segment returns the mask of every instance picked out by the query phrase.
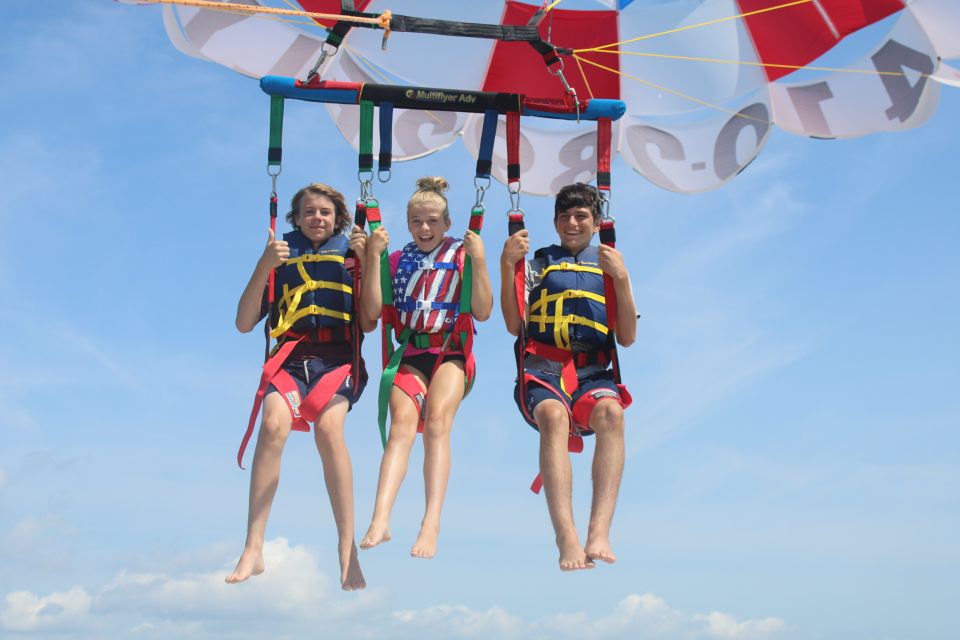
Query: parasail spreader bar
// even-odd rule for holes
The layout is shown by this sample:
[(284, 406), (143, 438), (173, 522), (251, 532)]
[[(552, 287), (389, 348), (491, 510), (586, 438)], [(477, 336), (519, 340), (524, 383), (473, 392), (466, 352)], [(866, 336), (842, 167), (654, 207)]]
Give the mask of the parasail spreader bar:
[(260, 81), (261, 90), (270, 95), (306, 101), (343, 104), (359, 104), (361, 99), (375, 104), (388, 103), (397, 108), (430, 111), (448, 111), (470, 113), (483, 113), (492, 109), (500, 113), (518, 112), (522, 115), (554, 119), (573, 120), (579, 119), (594, 120), (602, 118), (617, 120), (627, 111), (625, 103), (619, 100), (594, 98), (580, 101), (579, 114), (576, 105), (560, 100), (530, 98), (522, 94), (473, 91), (450, 89), (314, 80), (307, 82), (283, 76), (264, 76)]

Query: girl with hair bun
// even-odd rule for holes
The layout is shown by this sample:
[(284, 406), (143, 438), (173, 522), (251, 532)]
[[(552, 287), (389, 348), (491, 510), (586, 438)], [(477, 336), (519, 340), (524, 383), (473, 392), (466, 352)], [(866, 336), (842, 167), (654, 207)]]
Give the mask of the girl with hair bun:
[[(448, 182), (442, 177), (424, 177), (417, 180), (417, 189), (407, 204), (407, 224), (413, 240), (388, 256), (394, 304), (384, 307), (381, 286), (381, 256), (390, 242), (385, 227), (380, 226), (367, 238), (365, 266), (358, 317), (364, 331), (372, 331), (379, 319), (395, 327), (406, 344), (389, 395), (390, 430), (381, 464), (373, 518), (360, 546), (366, 550), (390, 539), (389, 517), (407, 469), (410, 452), (418, 432), (423, 433), (424, 459), (425, 510), (419, 533), (411, 549), (412, 557), (431, 558), (435, 555), (442, 508), (450, 471), (450, 435), (454, 417), (474, 378), (475, 370), (470, 344), (462, 344), (462, 336), (473, 336), (472, 317), (481, 322), (489, 319), (493, 302), (483, 243), (477, 234), (469, 230), (462, 239), (446, 235), (451, 226), (447, 197)], [(466, 255), (472, 266), (471, 313), (459, 313), (462, 277)]]

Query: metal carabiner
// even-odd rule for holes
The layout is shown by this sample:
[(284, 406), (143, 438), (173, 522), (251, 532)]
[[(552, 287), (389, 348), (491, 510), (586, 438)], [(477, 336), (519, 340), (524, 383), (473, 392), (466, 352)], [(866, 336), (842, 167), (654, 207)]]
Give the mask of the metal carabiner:
[(316, 62), (307, 75), (306, 83), (310, 83), (318, 74), (318, 70), (328, 56), (332, 57), (335, 56), (338, 51), (338, 47), (333, 45), (329, 45), (333, 52), (329, 52), (324, 48), (330, 44), (325, 42), (321, 47), (321, 52)]

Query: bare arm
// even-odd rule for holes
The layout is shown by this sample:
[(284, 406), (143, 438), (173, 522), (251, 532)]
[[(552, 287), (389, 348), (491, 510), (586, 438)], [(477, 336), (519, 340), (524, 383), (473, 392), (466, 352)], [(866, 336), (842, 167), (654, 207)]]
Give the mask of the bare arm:
[(501, 286), (500, 291), (500, 302), (506, 328), (511, 335), (519, 335), (523, 324), (523, 317), (519, 308), (515, 291), (514, 276), (516, 264), (524, 259), (529, 249), (528, 231), (524, 229), (512, 235), (506, 240), (500, 259)]
[(366, 253), (362, 278), (361, 298), (358, 305), (358, 315), (361, 328), (364, 332), (369, 332), (375, 329), (381, 314), (383, 301), (381, 287), (381, 274), (382, 264), (381, 257), (386, 249), (389, 242), (389, 237), (385, 227), (381, 226), (370, 234), (366, 242)]
[(471, 307), (472, 315), (479, 321), (485, 321), (490, 317), (493, 305), (492, 294), (492, 288), (487, 268), (484, 245), (479, 235), (471, 231), (467, 231), (464, 240), (465, 251), (471, 259), (473, 282), (471, 301)]
[(250, 332), (261, 319), (261, 309), (264, 289), (267, 285), (270, 273), (286, 261), (290, 253), (287, 242), (283, 240), (276, 240), (273, 230), (270, 230), (267, 244), (244, 290), (238, 303), (235, 324), (238, 330), (243, 333)]
[(612, 247), (601, 245), (598, 249), (600, 267), (611, 279), (614, 286), (617, 302), (616, 332), (617, 342), (624, 347), (630, 346), (636, 339), (636, 310), (630, 278), (621, 253)]

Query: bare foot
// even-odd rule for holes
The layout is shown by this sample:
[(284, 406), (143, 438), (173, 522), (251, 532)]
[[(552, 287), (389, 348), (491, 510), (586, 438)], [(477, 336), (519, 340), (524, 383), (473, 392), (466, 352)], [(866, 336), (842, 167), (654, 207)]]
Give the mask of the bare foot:
[(413, 557), (428, 559), (435, 557), (437, 538), (439, 534), (438, 528), (426, 525), (422, 525), (417, 538), (409, 554)]
[(381, 543), (386, 542), (391, 540), (391, 536), (388, 525), (385, 523), (382, 525), (372, 522), (360, 544), (360, 548), (366, 550), (374, 547)]
[(613, 552), (607, 537), (602, 537), (598, 536), (592, 537), (588, 537), (587, 543), (585, 547), (585, 551), (586, 557), (590, 560), (599, 560), (611, 564), (616, 562), (616, 557)]
[(345, 554), (342, 549), (340, 555), (341, 577), (341, 586), (344, 591), (350, 591), (363, 589), (367, 586), (358, 561), (358, 555), (356, 545), (351, 541), (350, 547)]
[(560, 552), (559, 563), (561, 571), (571, 571), (587, 569), (591, 569), (595, 567), (593, 560), (587, 556), (584, 550), (576, 539), (568, 542), (558, 541), (557, 545)]
[(262, 549), (245, 548), (233, 572), (225, 578), (225, 582), (229, 584), (234, 584), (246, 581), (249, 577), (263, 574), (265, 567), (262, 553)]

